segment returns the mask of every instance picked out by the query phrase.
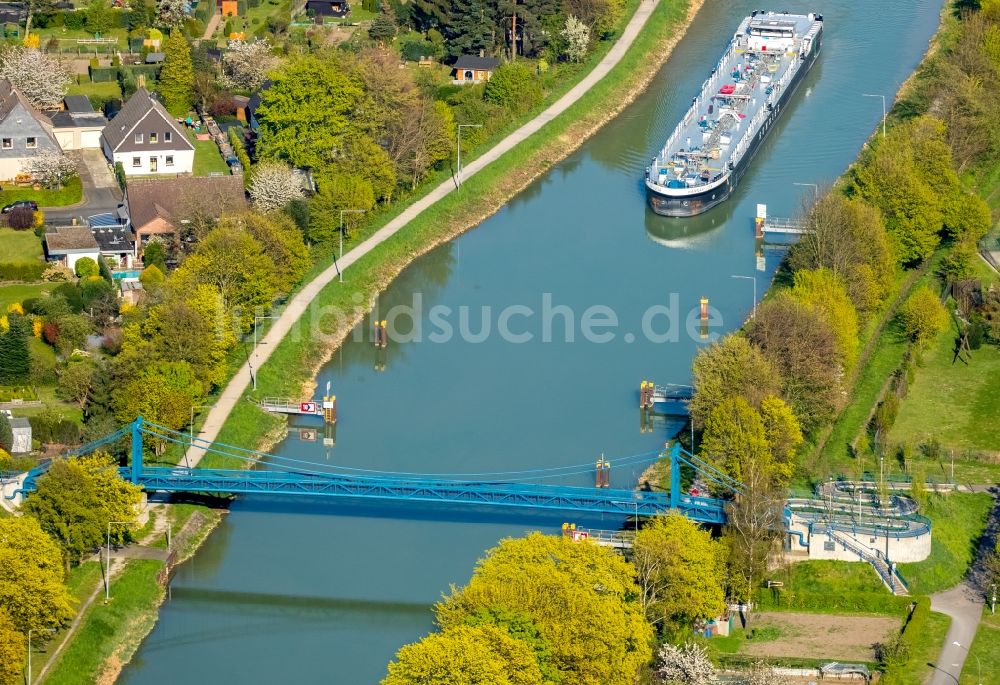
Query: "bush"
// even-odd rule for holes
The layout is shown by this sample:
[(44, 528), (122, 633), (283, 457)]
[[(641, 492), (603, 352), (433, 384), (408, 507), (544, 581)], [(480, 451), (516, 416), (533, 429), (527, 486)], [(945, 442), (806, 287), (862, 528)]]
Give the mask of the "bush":
[(114, 67), (101, 67), (99, 68), (92, 65), (88, 68), (89, 75), (92, 82), (110, 82), (118, 80), (119, 76), (119, 69)]
[(501, 106), (516, 113), (523, 113), (533, 108), (543, 97), (542, 89), (533, 72), (522, 61), (500, 65), (495, 71), (485, 87), (484, 98), (488, 101)]
[(41, 280), (49, 265), (43, 262), (17, 263), (4, 263), (0, 262), (0, 281), (36, 281)]
[(11, 228), (17, 230), (25, 230), (34, 226), (34, 212), (28, 207), (19, 206), (13, 209), (6, 215), (7, 225)]
[(84, 279), (99, 274), (99, 269), (98, 264), (92, 259), (88, 257), (83, 257), (78, 259), (75, 265), (75, 272), (78, 278)]
[(901, 679), (911, 658), (919, 656), (918, 649), (918, 641), (927, 628), (927, 624), (930, 614), (930, 599), (926, 597), (918, 597), (899, 635), (887, 644), (876, 646), (876, 654), (881, 653), (884, 659), (879, 659), (885, 669), (880, 684), (885, 685), (904, 685)]
[(948, 322), (948, 313), (938, 297), (927, 285), (918, 288), (901, 307), (899, 318), (905, 336), (919, 345), (923, 345), (932, 339), (945, 328)]
[(126, 187), (126, 177), (124, 169), (122, 162), (115, 162), (114, 168), (115, 172), (116, 179), (121, 191), (124, 192)]
[(81, 30), (84, 26), (86, 18), (84, 12), (68, 11), (63, 14), (63, 22), (65, 27), (70, 30)]
[(47, 410), (36, 416), (28, 417), (32, 428), (33, 437), (37, 439), (42, 443), (69, 445), (79, 444), (81, 437), (81, 429), (78, 424), (61, 416), (57, 413)]

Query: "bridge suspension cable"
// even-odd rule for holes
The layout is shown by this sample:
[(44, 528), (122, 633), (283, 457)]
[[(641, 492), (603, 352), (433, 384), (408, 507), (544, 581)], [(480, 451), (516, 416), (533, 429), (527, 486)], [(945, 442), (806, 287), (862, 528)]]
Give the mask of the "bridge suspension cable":
[[(509, 482), (522, 482), (565, 477), (593, 472), (592, 462), (556, 467), (511, 471), (483, 472), (423, 473), (380, 470), (320, 463), (286, 457), (221, 443), (203, 443), (202, 447), (207, 451), (235, 458), (251, 464), (267, 464), (275, 467), (320, 475), (359, 475), (392, 478), (438, 479), (459, 482), (479, 482), (502, 479)], [(190, 444), (190, 435), (152, 422), (144, 422), (142, 431), (152, 437), (183, 445)], [(612, 469), (620, 469), (652, 463), (662, 455), (662, 450), (653, 450), (619, 458), (612, 461)]]

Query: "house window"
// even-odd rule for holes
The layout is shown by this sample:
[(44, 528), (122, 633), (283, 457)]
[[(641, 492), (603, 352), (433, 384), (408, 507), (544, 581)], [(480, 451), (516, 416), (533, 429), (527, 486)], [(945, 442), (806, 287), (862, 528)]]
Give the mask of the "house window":
[(37, 148), (37, 137), (26, 137), (26, 148), (31, 149)]
[(141, 144), (143, 141), (143, 134), (141, 133), (138, 133), (134, 134), (134, 142), (137, 144)]
[(172, 132), (168, 131), (164, 133), (164, 141), (168, 143), (172, 142)]
[(151, 132), (149, 138), (149, 143), (154, 144), (158, 142), (157, 139), (157, 133), (153, 132)]
[(12, 138), (3, 138), (2, 141), (2, 149), (12, 149), (13, 145)]
[(168, 166), (173, 166), (174, 164), (174, 157), (171, 155), (167, 155), (165, 158), (165, 165)]
[(133, 157), (132, 160), (132, 167), (141, 167), (141, 158), (139, 157)]

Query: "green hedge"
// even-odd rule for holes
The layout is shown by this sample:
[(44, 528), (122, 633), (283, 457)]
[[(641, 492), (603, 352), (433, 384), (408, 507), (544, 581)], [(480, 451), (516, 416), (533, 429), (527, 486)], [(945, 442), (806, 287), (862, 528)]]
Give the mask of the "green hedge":
[(88, 67), (89, 76), (92, 82), (106, 82), (117, 81), (119, 69), (115, 67), (100, 67), (96, 68), (92, 65)]
[(42, 443), (52, 443), (66, 445), (78, 445), (81, 440), (81, 430), (78, 424), (68, 419), (41, 414), (36, 416), (28, 417), (32, 428), (32, 437)]
[(920, 638), (926, 632), (931, 609), (929, 597), (922, 596), (915, 599), (914, 607), (902, 629), (898, 638), (900, 648), (895, 651), (897, 658), (890, 659), (883, 665), (884, 669), (881, 681), (882, 685), (908, 685), (903, 680), (908, 674), (908, 666), (910, 662), (921, 658)]
[(759, 605), (761, 609), (826, 612), (869, 613), (902, 615), (906, 612), (911, 602), (910, 598), (894, 596), (886, 592), (847, 592), (831, 593), (787, 590), (782, 588), (774, 588), (769, 590), (762, 590), (759, 595)]
[(0, 262), (0, 281), (36, 281), (40, 280), (42, 275), (49, 265), (43, 262), (7, 263)]
[(242, 132), (242, 128), (234, 126), (228, 129), (228, 136), (235, 155), (243, 167), (243, 172), (244, 186), (248, 188), (251, 178), (251, 163), (247, 152), (245, 148)]

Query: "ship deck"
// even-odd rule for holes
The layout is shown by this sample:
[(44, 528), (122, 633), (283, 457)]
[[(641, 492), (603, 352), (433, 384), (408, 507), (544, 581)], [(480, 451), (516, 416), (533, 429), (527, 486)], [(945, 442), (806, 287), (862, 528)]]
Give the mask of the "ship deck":
[[(738, 162), (756, 130), (760, 128), (770, 110), (800, 66), (799, 54), (803, 38), (815, 31), (816, 22), (812, 16), (775, 14), (768, 14), (745, 19), (719, 62), (658, 156), (652, 162), (648, 177), (650, 182), (672, 194), (682, 195), (704, 191), (726, 176), (727, 164)], [(779, 52), (753, 49), (747, 28), (763, 19), (780, 23), (795, 32), (789, 47)]]

